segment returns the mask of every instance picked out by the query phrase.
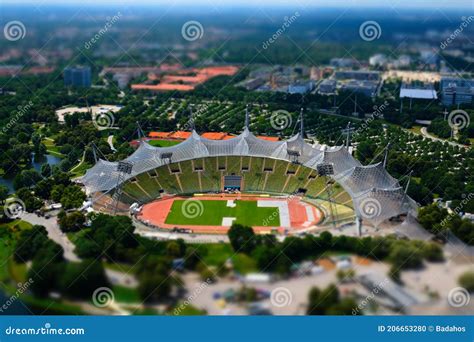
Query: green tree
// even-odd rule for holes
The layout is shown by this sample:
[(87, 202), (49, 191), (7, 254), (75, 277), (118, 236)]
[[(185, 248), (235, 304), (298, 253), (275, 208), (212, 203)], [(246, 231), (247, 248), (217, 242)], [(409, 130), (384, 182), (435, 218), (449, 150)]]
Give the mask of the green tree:
[(84, 225), (85, 221), (85, 217), (83, 213), (77, 211), (67, 214), (63, 211), (58, 215), (58, 217), (59, 225), (61, 230), (66, 233), (69, 232), (76, 232), (82, 229)]
[(9, 194), (9, 190), (6, 186), (0, 185), (0, 203), (4, 203), (4, 201), (8, 198)]
[(235, 252), (239, 253), (243, 253), (250, 254), (255, 247), (257, 243), (255, 233), (251, 227), (245, 226), (238, 224), (233, 224), (228, 232), (228, 236), (231, 244)]
[(463, 274), (462, 274), (459, 279), (458, 281), (460, 286), (464, 287), (466, 290), (472, 293), (474, 292), (474, 272), (467, 272)]

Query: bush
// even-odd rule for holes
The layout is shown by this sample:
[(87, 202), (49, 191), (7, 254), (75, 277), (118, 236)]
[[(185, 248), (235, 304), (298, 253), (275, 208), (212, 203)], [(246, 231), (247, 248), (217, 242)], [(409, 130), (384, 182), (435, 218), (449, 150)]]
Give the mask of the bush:
[(474, 292), (474, 272), (467, 272), (460, 276), (460, 277), (458, 281), (460, 286), (464, 287), (467, 291), (472, 292), (470, 293)]

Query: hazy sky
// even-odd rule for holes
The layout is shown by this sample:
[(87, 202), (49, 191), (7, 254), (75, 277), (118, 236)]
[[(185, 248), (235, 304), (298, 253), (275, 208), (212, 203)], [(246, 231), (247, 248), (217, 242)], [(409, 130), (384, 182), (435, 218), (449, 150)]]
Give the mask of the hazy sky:
[(169, 5), (173, 3), (177, 5), (190, 5), (188, 4), (196, 5), (200, 4), (204, 5), (221, 6), (244, 5), (253, 6), (313, 6), (336, 7), (371, 7), (418, 8), (429, 7), (430, 9), (437, 8), (468, 9), (474, 9), (474, 0), (71, 0), (67, 1), (63, 0), (39, 0), (35, 1), (29, 0), (1, 0), (0, 2), (4, 4), (30, 4), (34, 3), (36, 6), (40, 6), (50, 4), (71, 4), (75, 3), (83, 5), (102, 5), (106, 4), (123, 5), (137, 5), (141, 4), (154, 5)]

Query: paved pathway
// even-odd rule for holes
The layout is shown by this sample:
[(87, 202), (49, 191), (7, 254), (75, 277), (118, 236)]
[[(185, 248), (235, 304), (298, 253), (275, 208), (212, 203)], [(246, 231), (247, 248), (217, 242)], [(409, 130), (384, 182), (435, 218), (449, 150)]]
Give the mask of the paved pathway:
[(59, 244), (64, 250), (64, 259), (71, 261), (81, 261), (78, 257), (74, 252), (75, 247), (65, 234), (60, 230), (59, 226), (56, 221), (56, 217), (49, 218), (39, 217), (35, 214), (29, 213), (24, 213), (21, 217), (21, 219), (34, 225), (41, 225), (45, 227), (48, 233), (48, 237), (52, 240)]
[(109, 135), (107, 139), (107, 141), (111, 149), (111, 150), (115, 152), (116, 150), (113, 144), (113, 140), (114, 136), (113, 135)]
[(460, 144), (450, 141), (448, 141), (444, 139), (438, 138), (434, 136), (429, 133), (428, 132), (426, 127), (422, 127), (420, 130), (421, 133), (424, 137), (434, 141), (445, 142), (453, 146), (457, 146), (463, 148), (469, 148), (468, 146)]

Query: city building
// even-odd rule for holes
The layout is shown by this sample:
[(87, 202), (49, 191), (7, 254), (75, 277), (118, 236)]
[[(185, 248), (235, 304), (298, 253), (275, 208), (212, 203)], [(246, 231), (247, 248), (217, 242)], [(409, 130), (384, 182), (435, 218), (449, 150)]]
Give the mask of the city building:
[(336, 92), (337, 82), (336, 80), (328, 79), (324, 80), (319, 84), (318, 92), (322, 95), (331, 95), (335, 93)]
[(314, 83), (313, 81), (310, 81), (306, 82), (299, 82), (291, 84), (288, 87), (288, 93), (293, 94), (304, 94), (309, 92), (313, 90), (314, 88)]
[(440, 89), (442, 101), (443, 105), (448, 106), (456, 105), (461, 104), (469, 104), (473, 102), (474, 92), (474, 79), (453, 78), (449, 77), (442, 77), (440, 83)]
[(352, 68), (358, 65), (359, 64), (357, 60), (349, 58), (332, 58), (330, 61), (330, 65), (334, 67), (347, 68)]
[(374, 67), (383, 66), (387, 65), (388, 61), (386, 55), (382, 54), (378, 54), (371, 56), (369, 59), (369, 64)]
[(87, 87), (91, 87), (91, 67), (81, 67), (77, 66), (75, 67), (66, 67), (64, 70), (64, 85), (66, 86)]
[(434, 88), (433, 84), (413, 84), (403, 83), (400, 90), (400, 98), (421, 99), (427, 99), (431, 100), (433, 99), (437, 99), (437, 94)]
[(378, 82), (370, 81), (366, 81), (354, 80), (354, 79), (349, 81), (342, 84), (340, 88), (342, 90), (348, 91), (356, 93), (362, 94), (368, 97), (374, 97), (376, 96), (378, 92), (379, 84)]
[(380, 79), (380, 73), (376, 71), (368, 71), (366, 70), (354, 71), (348, 70), (350, 71), (337, 71), (335, 74), (335, 78), (338, 80), (349, 80), (370, 81), (379, 81)]

